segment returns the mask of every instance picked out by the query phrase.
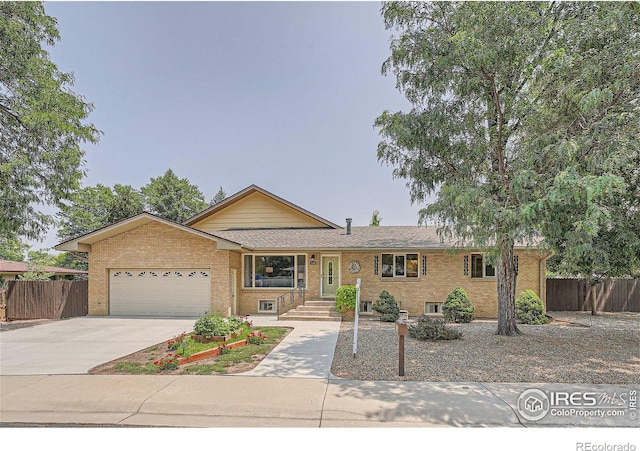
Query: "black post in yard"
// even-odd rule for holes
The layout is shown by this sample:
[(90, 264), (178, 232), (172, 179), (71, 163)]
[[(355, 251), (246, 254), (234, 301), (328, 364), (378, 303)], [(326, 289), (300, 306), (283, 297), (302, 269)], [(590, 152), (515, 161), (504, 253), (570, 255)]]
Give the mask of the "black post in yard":
[(404, 361), (404, 335), (399, 335), (399, 376), (404, 376), (405, 374)]
[(402, 320), (397, 320), (396, 323), (396, 330), (398, 334), (399, 338), (399, 376), (405, 376), (404, 351), (404, 342), (405, 336), (408, 332), (408, 325)]

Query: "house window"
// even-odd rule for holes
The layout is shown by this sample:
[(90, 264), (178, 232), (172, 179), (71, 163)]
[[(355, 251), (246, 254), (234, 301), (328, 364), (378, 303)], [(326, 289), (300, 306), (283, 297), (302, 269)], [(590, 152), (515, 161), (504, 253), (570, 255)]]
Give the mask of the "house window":
[(495, 277), (495, 268), (493, 265), (486, 263), (486, 258), (481, 254), (471, 254), (471, 278), (491, 278)]
[(260, 300), (259, 303), (259, 309), (257, 309), (261, 312), (271, 312), (275, 311), (275, 301), (271, 300)]
[(442, 303), (430, 302), (425, 302), (425, 314), (442, 314)]
[(422, 257), (422, 275), (425, 276), (427, 275), (427, 257), (428, 256), (424, 255)]
[(382, 254), (382, 277), (399, 277), (418, 278), (419, 266), (418, 254)]
[(297, 281), (297, 287), (306, 287), (306, 255), (297, 255), (296, 261), (297, 273), (296, 279)]
[(379, 273), (379, 256), (375, 255), (377, 256), (374, 256), (374, 275), (378, 275)]
[(243, 287), (248, 288), (286, 288), (305, 287), (306, 263), (306, 255), (252, 255), (244, 255)]
[(372, 313), (373, 311), (372, 306), (373, 302), (371, 301), (360, 301), (360, 313)]

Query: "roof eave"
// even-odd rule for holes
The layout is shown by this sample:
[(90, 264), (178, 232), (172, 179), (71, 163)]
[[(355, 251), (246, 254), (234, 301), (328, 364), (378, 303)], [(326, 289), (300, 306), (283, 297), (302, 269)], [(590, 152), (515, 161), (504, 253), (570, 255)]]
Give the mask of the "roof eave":
[(242, 250), (242, 243), (237, 243), (197, 229), (192, 228), (183, 224), (160, 217), (147, 212), (143, 212), (134, 216), (117, 222), (64, 242), (60, 243), (54, 247), (55, 250), (73, 252), (91, 252), (91, 244), (127, 231), (155, 221), (213, 241), (217, 243), (218, 249), (231, 250)]

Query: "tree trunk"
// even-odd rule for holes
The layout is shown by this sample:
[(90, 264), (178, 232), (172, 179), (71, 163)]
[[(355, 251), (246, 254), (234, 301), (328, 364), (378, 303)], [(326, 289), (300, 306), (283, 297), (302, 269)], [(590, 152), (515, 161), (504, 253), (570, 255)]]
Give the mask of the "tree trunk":
[(588, 290), (586, 295), (585, 304), (586, 306), (590, 306), (592, 316), (597, 316), (596, 303), (597, 296), (596, 289), (596, 284), (589, 278), (587, 281), (588, 286)]
[(506, 238), (498, 242), (501, 251), (497, 259), (496, 269), (498, 300), (498, 326), (496, 334), (510, 336), (523, 333), (517, 328), (515, 313), (516, 284), (517, 278), (513, 253), (514, 243), (513, 239)]

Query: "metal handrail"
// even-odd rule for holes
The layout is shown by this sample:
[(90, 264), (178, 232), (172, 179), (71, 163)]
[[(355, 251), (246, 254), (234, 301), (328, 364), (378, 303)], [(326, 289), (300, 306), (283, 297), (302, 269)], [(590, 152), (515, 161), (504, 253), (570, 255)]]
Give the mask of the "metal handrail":
[(284, 294), (277, 297), (276, 300), (276, 309), (277, 319), (278, 321), (282, 310), (287, 307), (290, 307), (301, 299), (302, 299), (302, 305), (305, 306), (305, 285), (300, 286), (295, 288)]

